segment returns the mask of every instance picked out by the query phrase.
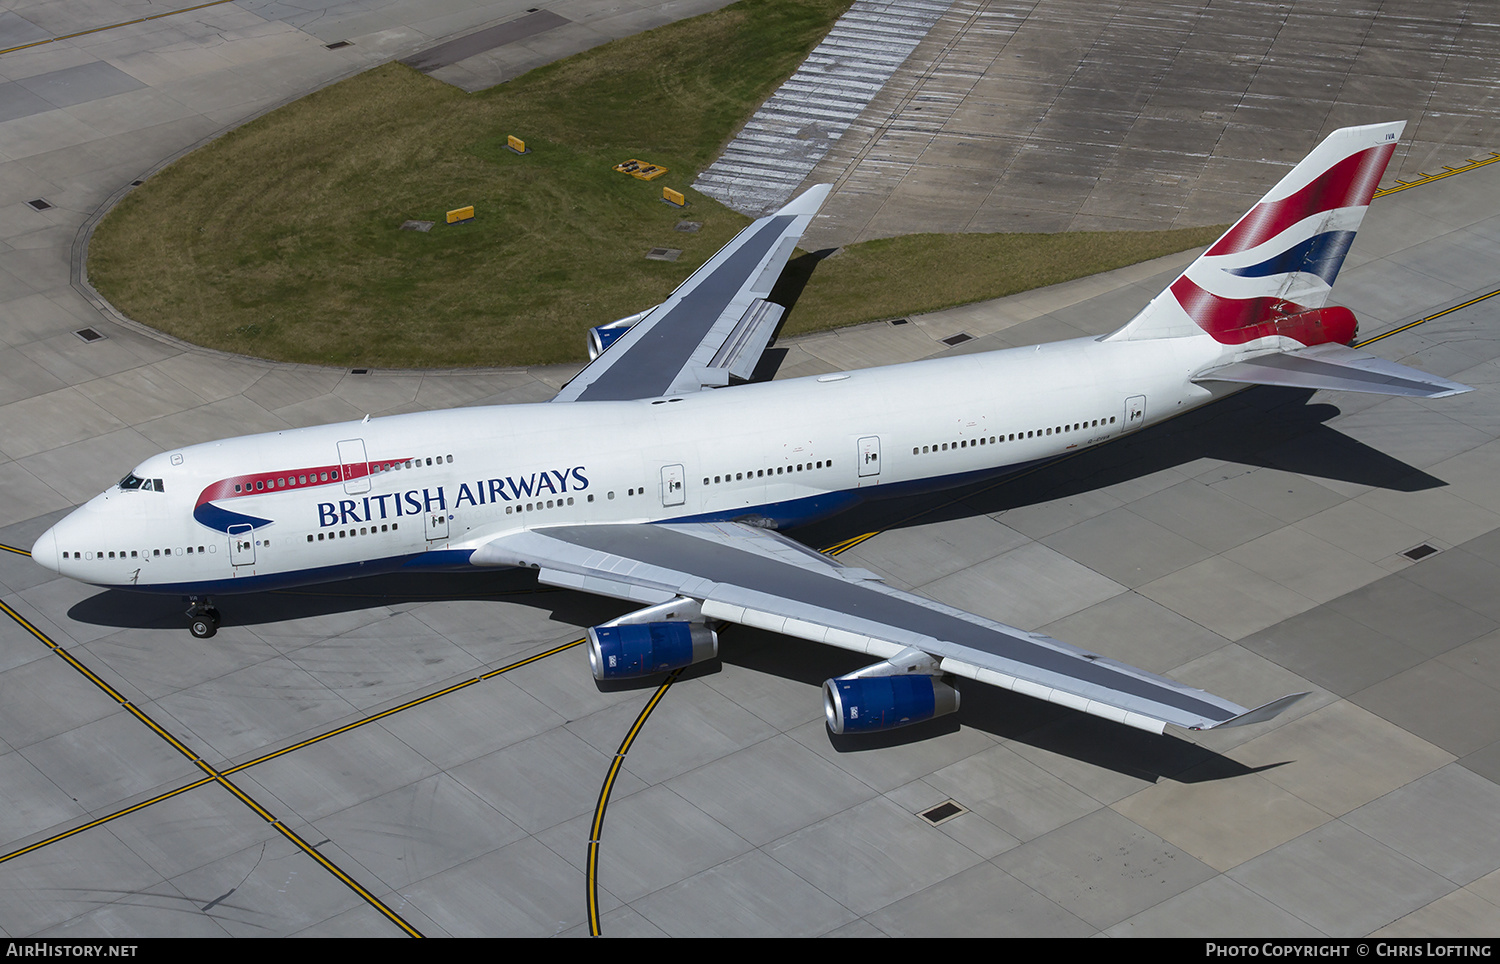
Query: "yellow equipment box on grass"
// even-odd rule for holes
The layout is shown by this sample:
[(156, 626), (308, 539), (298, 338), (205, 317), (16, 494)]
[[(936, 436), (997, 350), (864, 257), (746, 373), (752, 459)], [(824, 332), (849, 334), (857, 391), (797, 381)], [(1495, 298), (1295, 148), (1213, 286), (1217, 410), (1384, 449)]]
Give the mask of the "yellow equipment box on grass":
[(631, 159), (614, 167), (616, 171), (629, 174), (638, 179), (649, 181), (666, 173), (668, 169), (636, 159)]

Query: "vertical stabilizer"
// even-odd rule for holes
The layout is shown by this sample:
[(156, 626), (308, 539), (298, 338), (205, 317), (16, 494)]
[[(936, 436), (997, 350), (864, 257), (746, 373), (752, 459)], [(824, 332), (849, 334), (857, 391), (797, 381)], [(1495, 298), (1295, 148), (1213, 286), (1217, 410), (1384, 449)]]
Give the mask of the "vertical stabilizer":
[(1319, 313), (1404, 128), (1404, 121), (1339, 129), (1323, 141), (1181, 275), (1126, 326), (1107, 337), (1110, 341), (1208, 336), (1226, 346), (1288, 348), (1343, 339), (1342, 332), (1326, 333)]

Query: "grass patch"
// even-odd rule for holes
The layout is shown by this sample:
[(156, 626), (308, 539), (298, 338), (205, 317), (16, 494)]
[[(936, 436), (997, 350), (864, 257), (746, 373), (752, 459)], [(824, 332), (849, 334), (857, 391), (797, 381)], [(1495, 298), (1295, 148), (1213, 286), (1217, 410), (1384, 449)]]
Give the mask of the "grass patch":
[[(89, 274), (98, 290), (129, 315), (194, 343), (283, 360), (343, 365), (418, 367), (561, 362), (583, 356), (585, 329), (653, 305), (749, 221), (687, 188), (752, 109), (791, 73), (847, 6), (848, 0), (746, 0), (731, 7), (596, 48), (480, 94), (468, 94), (396, 64), (379, 67), (290, 104), (231, 132), (152, 177), (104, 219), (91, 242)], [(685, 191), (703, 228), (694, 235), (672, 230), (683, 213), (659, 202), (662, 185)], [(649, 184), (615, 172), (612, 166), (633, 156), (668, 167), (670, 174)], [(478, 208), (474, 223), (443, 225), (445, 211), (469, 204)], [(683, 249), (676, 263), (646, 261), (643, 254), (656, 245)], [(429, 234), (398, 230), (407, 218), (439, 221)], [(532, 153), (519, 157), (504, 148), (507, 133), (523, 137)]]
[[(90, 247), (89, 278), (105, 297), (132, 317), (196, 344), (279, 360), (346, 366), (429, 367), (539, 364), (582, 359), (585, 329), (655, 304), (749, 221), (688, 187), (748, 115), (790, 74), (848, 5), (848, 0), (745, 0), (730, 7), (596, 48), (480, 94), (468, 94), (396, 64), (375, 68), (246, 124), (165, 169), (124, 199), (97, 228)], [(791, 318), (793, 332), (911, 313), (1076, 277), (1212, 240), (1167, 231), (1157, 235), (928, 236), (854, 246), (816, 270)], [(610, 169), (631, 156), (671, 168), (667, 176), (646, 184)], [(657, 201), (664, 185), (686, 192), (692, 205), (686, 215)], [(443, 225), (445, 211), (470, 204), (478, 208), (474, 223)], [(646, 261), (644, 252), (658, 246), (684, 250), (677, 263)], [(533, 153), (518, 157), (504, 148), (507, 133), (523, 137)], [(438, 221), (430, 233), (399, 231), (406, 219)], [(684, 215), (704, 225), (693, 235), (672, 230)]]
[(923, 234), (866, 242), (845, 248), (837, 255), (819, 263), (783, 327), (782, 335), (798, 334), (937, 310), (1055, 284), (1212, 243), (1226, 228), (1219, 226), (1150, 232), (1075, 232), (1055, 234)]

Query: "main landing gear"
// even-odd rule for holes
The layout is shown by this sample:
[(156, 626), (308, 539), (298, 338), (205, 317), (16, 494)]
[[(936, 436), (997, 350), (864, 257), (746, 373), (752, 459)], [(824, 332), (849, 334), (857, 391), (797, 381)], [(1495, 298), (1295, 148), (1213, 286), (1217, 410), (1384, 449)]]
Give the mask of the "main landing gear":
[(195, 638), (204, 639), (214, 636), (218, 629), (220, 622), (220, 614), (208, 598), (190, 597), (191, 604), (186, 614), (189, 619), (189, 630)]

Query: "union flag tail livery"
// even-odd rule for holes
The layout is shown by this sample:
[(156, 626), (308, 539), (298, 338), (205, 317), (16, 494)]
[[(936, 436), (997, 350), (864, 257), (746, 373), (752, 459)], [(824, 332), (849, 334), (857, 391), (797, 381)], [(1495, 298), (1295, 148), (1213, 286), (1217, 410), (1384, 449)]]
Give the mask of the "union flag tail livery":
[(1253, 384), (1438, 398), (1471, 390), (1466, 386), (1347, 347), (1355, 338), (1358, 323), (1349, 308), (1326, 305), (1330, 291), (1404, 127), (1404, 121), (1341, 129), (1331, 134), (1127, 325), (1104, 341), (1129, 342), (1171, 339), (1201, 361), (1192, 382), (1208, 387), (1215, 383)]
[(1404, 121), (1342, 129), (1331, 134), (1130, 323), (1110, 338), (1133, 340), (1207, 335), (1224, 346), (1245, 349), (1265, 348), (1291, 350), (1327, 343), (1347, 343), (1354, 337), (1354, 317), (1345, 309), (1324, 309), (1330, 290), (1404, 127)]

